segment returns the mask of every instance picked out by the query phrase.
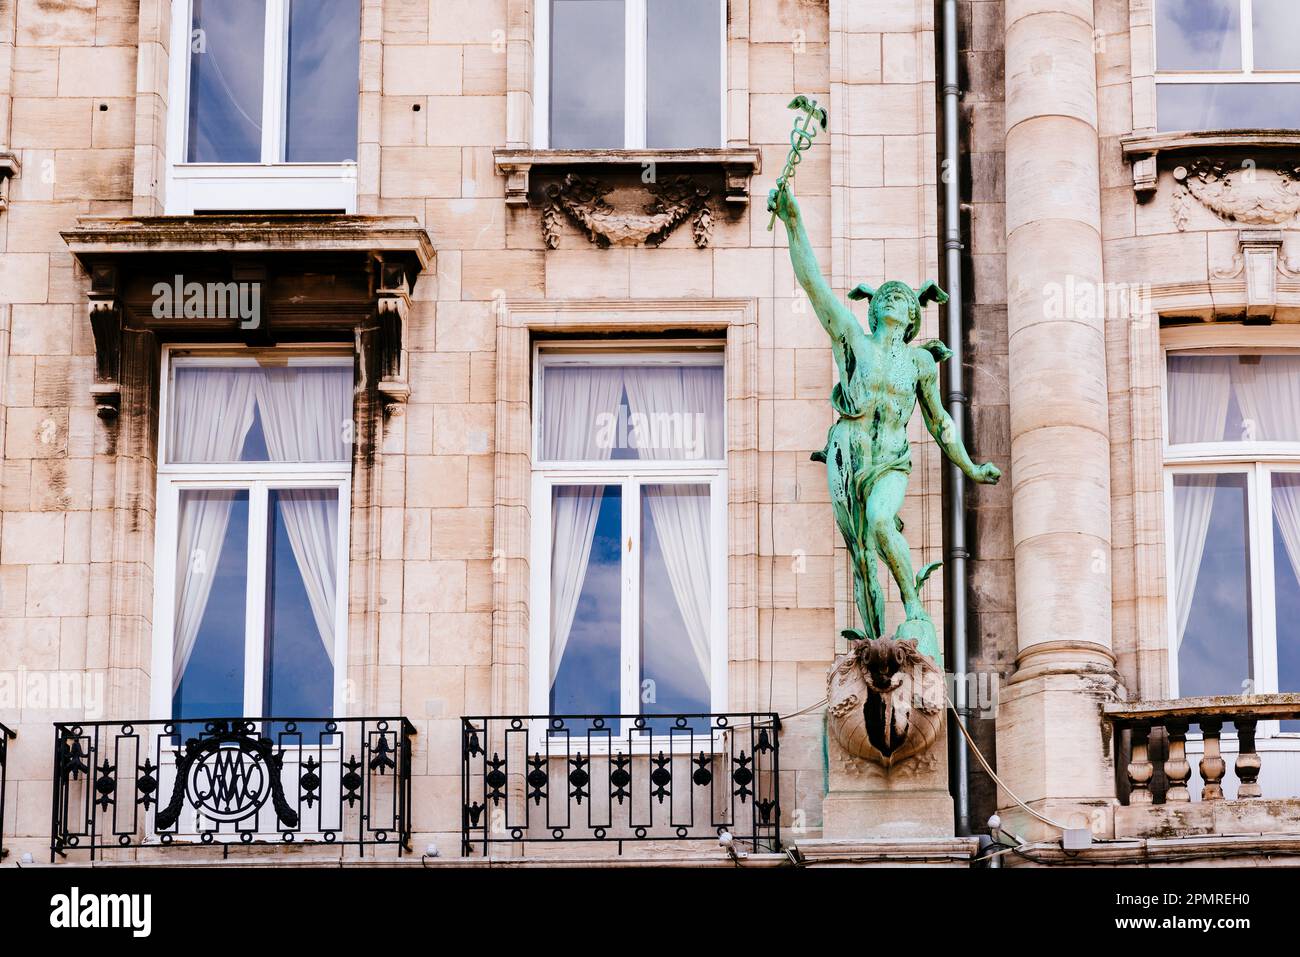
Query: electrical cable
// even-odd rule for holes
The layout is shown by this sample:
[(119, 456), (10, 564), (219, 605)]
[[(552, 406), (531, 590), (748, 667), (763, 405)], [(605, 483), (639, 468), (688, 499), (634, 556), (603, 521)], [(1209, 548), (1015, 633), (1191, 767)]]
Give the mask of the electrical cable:
[(945, 689), (945, 700), (954, 717), (957, 726), (980, 765), (999, 787), (1019, 806), (1035, 818), (1048, 825), (1062, 831), (1071, 830), (1064, 825), (1047, 817), (1029, 806), (1018, 797), (998, 776), (991, 767), (969, 733)]

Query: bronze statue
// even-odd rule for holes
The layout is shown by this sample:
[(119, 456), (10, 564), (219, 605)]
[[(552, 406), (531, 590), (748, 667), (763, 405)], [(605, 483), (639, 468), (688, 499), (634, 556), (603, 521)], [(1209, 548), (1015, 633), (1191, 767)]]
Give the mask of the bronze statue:
[(912, 465), (906, 427), (918, 400), (926, 426), (945, 454), (973, 481), (992, 484), (1000, 478), (1000, 472), (992, 463), (973, 463), (941, 401), (937, 364), (952, 355), (943, 343), (934, 339), (919, 346), (911, 344), (920, 330), (922, 309), (928, 302), (946, 303), (947, 295), (931, 280), (917, 290), (902, 282), (888, 281), (875, 290), (863, 283), (849, 293), (850, 300), (869, 300), (868, 322), (865, 331), (847, 304), (840, 301), (820, 272), (789, 183), (791, 176), (785, 174), (769, 195), (768, 208), (786, 224), (793, 270), (830, 339), (839, 377), (830, 397), (838, 417), (829, 431), (825, 448), (812, 458), (825, 463), (835, 517), (852, 559), (855, 600), (864, 628), (844, 632), (858, 642), (885, 638), (885, 596), (875, 568), (878, 556), (884, 560), (899, 588), (907, 614), (894, 639), (914, 641), (918, 650), (942, 669), (942, 647), (920, 599), (921, 586), (939, 562), (914, 572), (899, 514)]

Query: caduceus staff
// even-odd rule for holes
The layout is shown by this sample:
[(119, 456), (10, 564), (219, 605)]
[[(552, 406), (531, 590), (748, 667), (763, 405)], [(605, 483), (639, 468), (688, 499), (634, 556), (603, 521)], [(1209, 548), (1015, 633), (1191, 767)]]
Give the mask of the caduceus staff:
[[(795, 175), (797, 166), (802, 162), (802, 153), (810, 148), (817, 133), (817, 127), (814, 122), (819, 123), (821, 130), (826, 130), (828, 123), (828, 112), (823, 108), (818, 107), (817, 102), (801, 94), (791, 101), (789, 108), (800, 112), (800, 116), (796, 117), (790, 137), (791, 145), (783, 171), (776, 181), (776, 188), (778, 193), (788, 190)], [(767, 229), (772, 232), (777, 213), (774, 209)]]

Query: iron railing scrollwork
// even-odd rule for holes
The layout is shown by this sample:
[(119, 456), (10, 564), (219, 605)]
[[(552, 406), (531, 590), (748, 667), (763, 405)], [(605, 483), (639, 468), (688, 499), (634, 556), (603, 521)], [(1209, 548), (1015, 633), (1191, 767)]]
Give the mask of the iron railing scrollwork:
[(8, 756), (8, 741), (15, 738), (17, 733), (0, 722), (0, 861), (9, 853), (3, 846), (3, 827), (5, 820)]
[(395, 845), (399, 856), (411, 848), (411, 740), (416, 728), (404, 717), (370, 718), (233, 718), (55, 724), (51, 858), (88, 850), (92, 860), (105, 850), (138, 847), (319, 844), (357, 847), (364, 856), (366, 846)]
[(625, 842), (717, 840), (722, 831), (755, 850), (780, 850), (779, 717), (773, 713), (732, 713), (726, 714), (489, 716), (462, 717), (462, 855), (470, 855), (498, 843), (543, 842), (603, 842), (617, 845), (621, 854)]

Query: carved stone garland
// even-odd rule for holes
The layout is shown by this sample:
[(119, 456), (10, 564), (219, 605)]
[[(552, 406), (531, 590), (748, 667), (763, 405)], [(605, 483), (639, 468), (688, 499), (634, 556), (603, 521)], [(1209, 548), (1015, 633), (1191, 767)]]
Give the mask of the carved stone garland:
[(1173, 197), (1172, 211), (1175, 224), (1180, 231), (1186, 230), (1189, 219), (1189, 199), (1194, 198), (1206, 208), (1223, 219), (1248, 225), (1280, 225), (1293, 219), (1300, 211), (1300, 163), (1290, 159), (1281, 161), (1271, 168), (1261, 168), (1252, 163), (1239, 164), (1228, 160), (1200, 157), (1173, 170), (1173, 176), (1178, 185)]
[(587, 235), (590, 241), (602, 247), (614, 246), (659, 245), (677, 226), (691, 217), (694, 245), (704, 249), (712, 239), (713, 215), (706, 201), (709, 190), (687, 175), (676, 176), (663, 183), (647, 184), (647, 190), (654, 197), (641, 213), (617, 209), (603, 198), (613, 189), (597, 179), (568, 172), (562, 183), (549, 185), (545, 191), (546, 201), (542, 214), (542, 231), (548, 248), (555, 249), (559, 246), (561, 216), (566, 215)]

